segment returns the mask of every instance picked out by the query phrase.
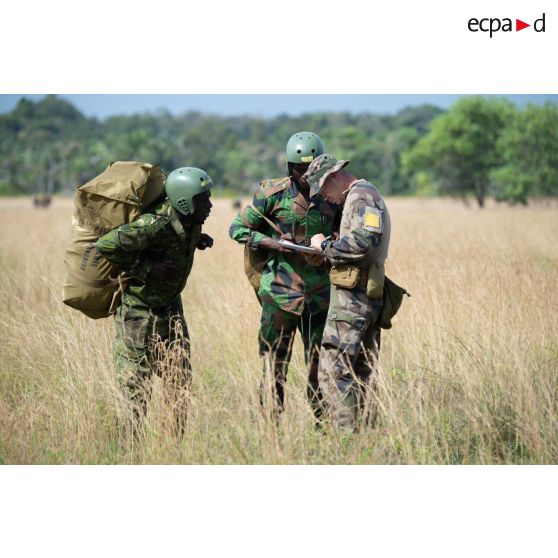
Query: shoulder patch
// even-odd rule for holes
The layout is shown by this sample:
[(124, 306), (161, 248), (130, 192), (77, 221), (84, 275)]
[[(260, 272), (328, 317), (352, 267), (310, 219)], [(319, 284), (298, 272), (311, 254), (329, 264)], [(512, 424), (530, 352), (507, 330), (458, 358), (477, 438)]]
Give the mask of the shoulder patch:
[(260, 183), (260, 190), (263, 194), (265, 198), (267, 198), (278, 192), (286, 190), (290, 186), (291, 182), (290, 177), (283, 177), (285, 178), (270, 179), (262, 180)]
[(364, 220), (364, 229), (381, 234), (382, 232), (382, 222), (381, 213), (379, 209), (367, 207), (365, 211)]

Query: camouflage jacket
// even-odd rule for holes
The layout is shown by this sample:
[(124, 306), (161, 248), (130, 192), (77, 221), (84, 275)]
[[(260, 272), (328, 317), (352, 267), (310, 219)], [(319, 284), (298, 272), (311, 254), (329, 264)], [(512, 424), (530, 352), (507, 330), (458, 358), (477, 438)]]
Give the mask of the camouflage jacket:
[(324, 252), (328, 259), (333, 265), (340, 264), (353, 264), (363, 268), (367, 267), (373, 262), (384, 263), (387, 258), (391, 229), (391, 225), (389, 212), (378, 190), (370, 183), (364, 180), (357, 180), (350, 187), (343, 208), (338, 240), (327, 242)]
[[(292, 313), (301, 315), (306, 305), (310, 313), (315, 313), (328, 308), (330, 283), (327, 266), (316, 267), (306, 263), (304, 256), (297, 254), (271, 252), (272, 256), (267, 262), (263, 271), (259, 294), (262, 301)], [(253, 199), (253, 206), (261, 213), (277, 225), (283, 233), (290, 233), (297, 243), (309, 245), (311, 237), (315, 234), (331, 235), (334, 218), (338, 207), (322, 200), (316, 203), (307, 201), (297, 187), (297, 183), (289, 177), (279, 179), (265, 180), (260, 183), (260, 188)], [(248, 206), (241, 210), (231, 225), (229, 233), (232, 239), (256, 249), (263, 238), (278, 236), (261, 215)]]
[[(162, 307), (170, 305), (180, 294), (184, 288), (192, 267), (195, 251), (201, 232), (201, 225), (183, 226), (168, 200), (156, 206), (152, 211), (143, 214), (134, 222), (120, 226), (100, 238), (96, 244), (97, 251), (117, 268), (125, 272), (129, 279), (126, 284), (123, 296), (123, 302), (130, 306)], [(169, 262), (169, 269), (164, 279), (156, 279), (150, 276), (153, 262)]]

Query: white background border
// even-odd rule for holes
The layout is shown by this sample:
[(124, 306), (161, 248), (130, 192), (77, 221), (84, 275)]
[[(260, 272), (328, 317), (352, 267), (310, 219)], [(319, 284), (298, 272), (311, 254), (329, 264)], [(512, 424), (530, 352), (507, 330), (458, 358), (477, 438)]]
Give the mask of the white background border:
[(501, 467), (309, 466), (213, 466), (95, 466), (7, 467), (0, 468), (2, 547), (11, 550), (5, 556), (97, 557), (102, 556), (236, 556), (261, 558), (367, 556), (494, 557), (555, 555), (555, 506), (558, 496), (554, 467)]
[[(557, 93), (556, 56), (558, 46), (551, 1), (469, 1), (461, 3), (441, 1), (362, 2), (354, 0), (339, 0), (263, 2), (256, 0), (170, 2), (96, 0), (82, 6), (71, 0), (8, 2), (1, 7), (2, 92), (7, 93), (408, 93)], [(546, 12), (546, 33), (535, 33), (532, 27), (519, 32), (500, 33), (491, 38), (487, 33), (471, 33), (466, 26), (471, 17), (518, 18), (530, 23)]]
[[(352, 0), (311, 2), (207, 1), (178, 5), (170, 0), (125, 2), (101, 0), (81, 5), (69, 1), (31, 2), (3, 4), (1, 11), (2, 93), (558, 93), (556, 69), (557, 40), (551, 2), (419, 2), (363, 3)], [(0, 468), (2, 545), (6, 556), (195, 556), (232, 555), (265, 557), (374, 555), (381, 556), (544, 556), (556, 551), (553, 533), (557, 498), (556, 467), (4, 467)], [(517, 17), (529, 22), (547, 13), (547, 33), (538, 35), (529, 30), (490, 37), (466, 31), (470, 17)]]

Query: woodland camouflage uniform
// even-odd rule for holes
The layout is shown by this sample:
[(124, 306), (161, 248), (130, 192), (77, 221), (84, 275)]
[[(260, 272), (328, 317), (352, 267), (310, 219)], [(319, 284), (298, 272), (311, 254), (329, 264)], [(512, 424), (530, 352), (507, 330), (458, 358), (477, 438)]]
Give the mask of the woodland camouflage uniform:
[[(321, 407), (318, 388), (317, 365), (321, 340), (329, 303), (329, 279), (327, 266), (310, 266), (301, 254), (269, 251), (270, 257), (264, 268), (258, 294), (262, 304), (262, 310), (259, 337), (259, 353), (264, 357), (264, 380), (272, 370), (277, 405), (279, 412), (284, 406), (284, 387), (296, 329), (300, 331), (305, 350), (305, 361), (308, 367), (308, 397), (315, 414), (319, 416)], [(327, 236), (331, 234), (337, 207), (324, 201), (309, 202), (299, 190), (296, 181), (291, 177), (262, 181), (252, 203), (259, 212), (278, 225), (283, 234), (290, 233), (296, 243), (308, 245), (313, 234), (322, 233)], [(241, 210), (231, 225), (229, 233), (232, 239), (256, 249), (263, 238), (277, 236), (263, 217), (251, 207), (247, 206)], [(262, 382), (262, 395), (266, 389)]]
[[(115, 367), (120, 381), (127, 386), (132, 400), (141, 405), (145, 405), (144, 380), (162, 368), (162, 357), (169, 359), (169, 354), (175, 357), (174, 368), (183, 371), (175, 381), (183, 387), (187, 386), (191, 375), (188, 331), (184, 317), (180, 293), (184, 288), (192, 267), (195, 250), (201, 234), (201, 225), (183, 226), (168, 199), (130, 224), (122, 225), (97, 240), (96, 248), (103, 257), (130, 276), (115, 316), (116, 334), (114, 348)], [(167, 261), (169, 266), (164, 279), (150, 277), (152, 261)]]
[[(382, 295), (374, 299), (368, 297), (366, 287), (369, 267), (375, 264), (384, 264), (388, 254), (391, 226), (389, 212), (377, 188), (369, 182), (360, 179), (353, 182), (347, 192), (343, 208), (338, 239), (323, 242), (324, 254), (333, 267), (349, 264), (359, 268), (359, 278), (356, 286), (351, 289), (331, 285), (331, 300), (320, 353), (318, 377), (327, 415), (336, 427), (356, 428), (359, 411), (363, 409), (367, 392), (375, 388), (377, 363), (380, 346), (380, 328), (376, 323), (382, 311)], [(327, 155), (322, 155), (310, 165), (307, 175), (308, 182), (312, 184), (311, 173), (318, 173), (323, 159)]]

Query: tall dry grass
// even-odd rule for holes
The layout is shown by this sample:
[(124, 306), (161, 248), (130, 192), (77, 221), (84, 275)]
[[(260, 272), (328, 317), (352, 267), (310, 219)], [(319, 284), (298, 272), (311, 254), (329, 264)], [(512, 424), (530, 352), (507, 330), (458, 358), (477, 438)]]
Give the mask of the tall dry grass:
[(242, 249), (227, 238), (227, 228), (235, 213), (229, 201), (218, 201), (205, 229), (216, 239), (214, 249), (198, 253), (183, 299), (192, 342), (193, 373), (185, 437), (175, 437), (164, 383), (156, 380), (152, 400), (141, 436), (133, 436), (126, 427), (131, 411), (119, 392), (112, 368), (113, 320), (91, 321), (60, 303), (64, 251), (70, 232), (71, 200), (56, 200), (49, 210), (34, 210), (27, 199), (0, 201), (0, 461), (7, 463), (554, 463), (558, 462), (558, 210), (552, 206), (467, 208), (456, 202), (433, 200), (389, 200), (393, 229), (388, 274), (412, 293), (395, 320), (395, 328), (383, 334), (378, 396), (379, 414), (376, 426), (354, 435), (315, 432), (305, 396), (305, 373), (299, 341), (289, 371), (286, 411), (278, 427), (260, 415), (258, 403), (259, 361), (256, 341), (260, 309), (242, 271)]

